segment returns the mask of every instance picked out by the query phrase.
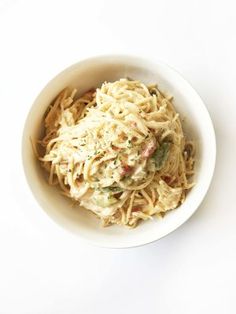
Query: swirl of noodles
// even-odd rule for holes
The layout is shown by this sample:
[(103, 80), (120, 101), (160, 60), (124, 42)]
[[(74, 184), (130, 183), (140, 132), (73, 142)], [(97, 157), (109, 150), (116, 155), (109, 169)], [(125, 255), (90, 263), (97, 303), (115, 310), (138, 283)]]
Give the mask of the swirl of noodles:
[(184, 201), (187, 190), (194, 185), (189, 181), (194, 172), (194, 156), (195, 150), (194, 143), (185, 139), (183, 132), (179, 115), (175, 110), (170, 98), (166, 97), (155, 85), (147, 86), (138, 81), (123, 79), (118, 81), (103, 83), (101, 87), (87, 92), (80, 97), (76, 97), (77, 90), (70, 92), (69, 88), (62, 91), (46, 112), (45, 123), (45, 136), (39, 141), (44, 150), (43, 156), (39, 158), (43, 166), (49, 174), (49, 183), (59, 185), (63, 193), (97, 215), (102, 221), (104, 226), (113, 224), (126, 225), (134, 228), (140, 220), (145, 220), (164, 213), (175, 208)]

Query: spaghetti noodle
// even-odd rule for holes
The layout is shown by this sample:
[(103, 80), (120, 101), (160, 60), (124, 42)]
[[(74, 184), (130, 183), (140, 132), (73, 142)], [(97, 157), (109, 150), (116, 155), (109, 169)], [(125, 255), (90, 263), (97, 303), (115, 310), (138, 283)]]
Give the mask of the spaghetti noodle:
[(45, 120), (45, 137), (39, 142), (44, 148), (44, 156), (39, 158), (49, 174), (49, 183), (59, 185), (64, 194), (78, 202), (81, 206), (95, 213), (102, 221), (104, 226), (113, 224), (126, 225), (134, 228), (139, 221), (149, 219), (156, 215), (162, 215), (166, 212), (179, 206), (185, 199), (186, 191), (192, 187), (190, 179), (194, 172), (194, 146), (192, 142), (185, 139), (182, 128), (180, 119), (173, 106), (170, 98), (166, 97), (155, 85), (147, 86), (138, 81), (123, 79), (118, 81), (103, 83), (100, 89), (88, 91), (82, 97), (76, 98), (76, 90), (70, 91), (68, 87), (60, 93), (53, 104), (48, 109)]

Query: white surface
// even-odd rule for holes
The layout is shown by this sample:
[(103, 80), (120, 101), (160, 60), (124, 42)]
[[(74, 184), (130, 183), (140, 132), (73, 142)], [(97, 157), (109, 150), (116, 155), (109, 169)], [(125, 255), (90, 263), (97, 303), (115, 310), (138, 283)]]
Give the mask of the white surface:
[[(133, 7), (134, 1), (14, 1), (6, 0), (0, 2), (0, 29), (1, 47), (0, 51), (1, 151), (0, 159), (1, 169), (0, 247), (0, 313), (73, 313), (173, 313), (177, 314), (198, 313), (236, 313), (235, 287), (236, 277), (236, 196), (234, 182), (236, 167), (236, 149), (235, 145), (236, 123), (236, 70), (236, 46), (235, 39), (236, 17), (234, 1), (141, 1)], [(22, 173), (20, 155), (20, 141), (24, 120), (34, 98), (51, 77), (70, 64), (82, 58), (99, 53), (133, 53), (161, 59), (177, 68), (201, 95), (211, 114), (216, 129), (218, 152), (215, 176), (207, 197), (198, 211), (186, 224), (169, 236), (151, 245), (129, 250), (112, 250), (95, 248), (85, 244), (50, 221), (31, 196)]]
[[(132, 56), (105, 55), (86, 59), (67, 68), (50, 81), (37, 97), (31, 108), (25, 124), (22, 145), (24, 171), (31, 189), (38, 202), (49, 216), (63, 227), (95, 245), (110, 248), (128, 248), (145, 244), (158, 240), (176, 229), (192, 216), (205, 196), (211, 182), (215, 166), (216, 152), (216, 143), (213, 125), (205, 106), (200, 97), (186, 81), (182, 78), (180, 74), (161, 62), (157, 61), (153, 62), (144, 58), (139, 58)], [(157, 82), (161, 91), (165, 91), (174, 96), (173, 103), (177, 111), (184, 119), (183, 125), (184, 131), (190, 139), (194, 139), (196, 146), (196, 154), (195, 175), (193, 179), (198, 184), (190, 190), (184, 203), (176, 210), (168, 212), (164, 219), (156, 219), (147, 221), (132, 230), (118, 226), (112, 226), (112, 228), (103, 228), (98, 220), (88, 211), (75, 209), (69, 199), (59, 194), (57, 187), (49, 187), (45, 182), (45, 174), (33, 152), (31, 140), (36, 143), (42, 132), (43, 122), (43, 115), (52, 101), (66, 86), (77, 89), (80, 95), (93, 87), (100, 87), (104, 81), (113, 82), (123, 77), (131, 77), (147, 84)], [(204, 132), (207, 127), (208, 133)]]

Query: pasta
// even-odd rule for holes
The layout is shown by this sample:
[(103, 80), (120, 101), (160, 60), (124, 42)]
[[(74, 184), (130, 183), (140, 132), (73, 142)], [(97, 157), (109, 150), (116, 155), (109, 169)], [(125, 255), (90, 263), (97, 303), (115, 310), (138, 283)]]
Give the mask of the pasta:
[(115, 224), (135, 227), (139, 221), (150, 219), (155, 215), (161, 217), (168, 211), (178, 207), (185, 199), (186, 193), (193, 185), (191, 178), (194, 173), (194, 145), (192, 141), (187, 141), (184, 136), (179, 115), (174, 108), (170, 97), (165, 96), (155, 85), (147, 86), (140, 82), (128, 79), (121, 79), (114, 82), (104, 82), (101, 87), (87, 92), (80, 97), (76, 97), (77, 91), (67, 88), (62, 91), (47, 111), (44, 122), (45, 126), (45, 136), (39, 141), (44, 151), (43, 156), (39, 158), (43, 166), (49, 174), (49, 184), (59, 185), (64, 195), (69, 197), (85, 208), (96, 214), (101, 220), (104, 226)]

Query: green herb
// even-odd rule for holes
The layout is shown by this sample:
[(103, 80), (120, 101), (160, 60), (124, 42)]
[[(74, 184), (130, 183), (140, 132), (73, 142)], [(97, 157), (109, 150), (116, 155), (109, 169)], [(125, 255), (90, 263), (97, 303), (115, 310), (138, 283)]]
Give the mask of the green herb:
[(131, 148), (132, 146), (131, 140), (128, 140), (128, 148)]
[(155, 166), (156, 170), (160, 170), (164, 165), (169, 155), (170, 145), (172, 145), (168, 142), (163, 142), (156, 150), (154, 153), (152, 158), (153, 158), (155, 162)]
[(107, 193), (110, 192), (115, 193), (120, 192), (123, 190), (119, 187), (104, 187), (106, 188), (102, 188), (102, 191)]

